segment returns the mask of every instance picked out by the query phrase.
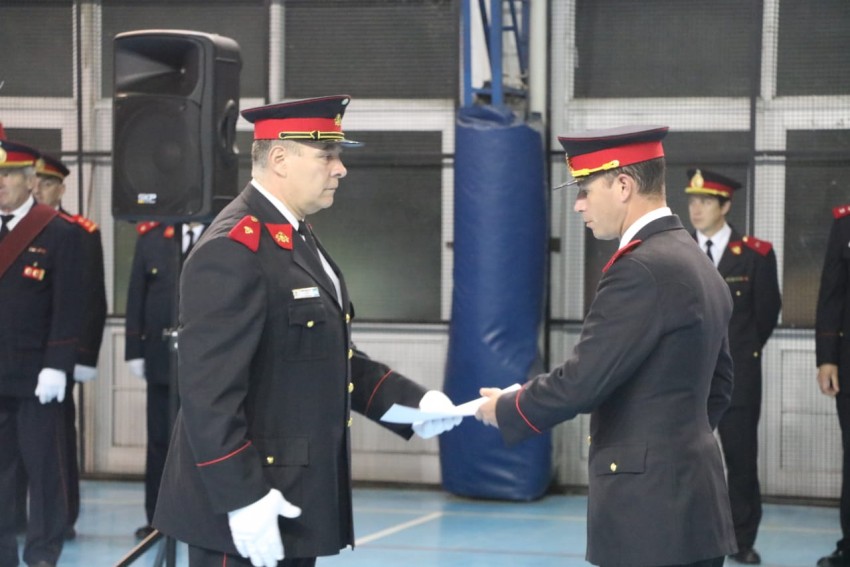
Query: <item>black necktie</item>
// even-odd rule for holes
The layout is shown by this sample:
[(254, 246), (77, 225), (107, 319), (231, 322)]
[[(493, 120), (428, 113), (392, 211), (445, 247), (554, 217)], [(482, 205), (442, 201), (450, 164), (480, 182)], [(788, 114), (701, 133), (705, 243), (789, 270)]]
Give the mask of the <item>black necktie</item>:
[(317, 258), (321, 258), (320, 257), (317, 245), (312, 233), (307, 224), (306, 221), (300, 221), (297, 231), (304, 239), (310, 250), (314, 253)]
[(2, 226), (0, 226), (0, 242), (9, 234), (10, 230), (8, 224), (14, 217), (13, 213), (6, 215), (0, 215), (0, 219), (2, 219)]
[(714, 259), (711, 250), (713, 244), (711, 240), (707, 240), (706, 243), (706, 253), (709, 259), (714, 263)]
[(184, 257), (187, 256), (195, 244), (196, 242), (196, 234), (194, 229), (190, 227), (187, 231), (189, 238), (188, 244), (183, 252)]

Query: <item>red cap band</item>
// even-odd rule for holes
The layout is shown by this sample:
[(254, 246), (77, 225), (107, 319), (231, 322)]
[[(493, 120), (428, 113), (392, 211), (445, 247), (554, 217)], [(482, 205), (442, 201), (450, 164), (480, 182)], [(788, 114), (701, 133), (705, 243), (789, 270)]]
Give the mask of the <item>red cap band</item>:
[(272, 119), (258, 120), (254, 126), (254, 140), (267, 139), (282, 139), (281, 133), (294, 133), (299, 132), (308, 133), (316, 131), (325, 132), (341, 132), (341, 121), (331, 118), (286, 118), (282, 119)]
[(646, 161), (664, 156), (663, 147), (661, 141), (649, 141), (603, 149), (598, 151), (567, 158), (568, 164), (574, 178), (584, 177), (596, 172), (612, 169)]

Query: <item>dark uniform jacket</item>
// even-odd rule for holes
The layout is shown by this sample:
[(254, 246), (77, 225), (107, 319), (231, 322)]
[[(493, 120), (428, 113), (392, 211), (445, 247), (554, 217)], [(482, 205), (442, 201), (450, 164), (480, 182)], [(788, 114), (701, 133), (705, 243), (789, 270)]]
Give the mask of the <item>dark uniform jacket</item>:
[[(350, 430), (352, 409), (377, 420), (393, 402), (417, 407), (425, 389), (356, 351), (351, 342), (351, 308), (343, 277), (328, 255), (342, 286), (342, 308), (317, 258), (274, 205), (250, 185), (213, 222), (187, 259), (181, 278), (179, 369), (180, 412), (176, 420), (153, 525), (163, 532), (196, 546), (235, 553), (226, 513), (253, 503), (274, 487), (303, 510), (300, 518), (280, 520), (286, 557), (310, 557), (333, 554), (354, 543), (350, 481)], [(413, 434), (409, 427), (391, 427), (406, 438)]]
[(816, 362), (818, 366), (826, 363), (838, 365), (842, 369), (850, 368), (850, 291), (850, 216), (850, 205), (837, 207), (833, 211), (834, 219), (829, 236), (822, 272), (816, 314)]
[(153, 383), (168, 384), (170, 376), (170, 360), (169, 341), (162, 336), (164, 330), (173, 326), (174, 312), (174, 299), (177, 293), (176, 278), (179, 269), (181, 241), (180, 235), (175, 238), (175, 227), (155, 222), (137, 224), (138, 239), (136, 243), (127, 296), (126, 317), (125, 360), (145, 359), (145, 379)]
[(729, 342), (734, 365), (734, 387), (731, 406), (761, 405), (762, 381), (761, 354), (765, 344), (775, 328), (781, 306), (781, 298), (778, 281), (776, 257), (770, 243), (750, 236), (743, 236), (733, 228), (730, 240), (719, 262), (718, 269), (730, 288), (733, 301), (733, 311), (729, 329)]
[[(66, 372), (68, 380), (72, 380), (81, 318), (81, 282), (79, 230), (61, 216), (55, 216), (18, 255), (0, 279), (0, 386), (0, 396), (33, 397), (37, 385), (39, 372), (44, 368), (52, 368)], [(8, 254), (12, 234), (22, 228), (25, 216), (0, 244), (0, 255)]]
[(730, 402), (733, 372), (726, 335), (732, 306), (728, 288), (713, 265), (686, 232), (677, 216), (666, 216), (644, 226), (603, 275), (572, 358), (558, 368), (527, 383), (519, 392), (501, 396), (497, 405), (497, 420), (504, 439), (512, 444), (582, 413), (592, 412), (589, 458), (588, 533), (587, 561), (608, 567), (684, 564), (734, 553), (736, 546), (720, 450), (712, 432)]
[[(82, 261), (83, 293), (83, 317), (82, 330), (79, 338), (77, 363), (85, 366), (96, 367), (103, 336), (103, 332), (107, 313), (107, 304), (105, 286), (103, 251), (100, 231), (94, 222), (79, 215), (72, 215), (71, 219), (81, 230)], [(68, 214), (60, 209), (61, 214)]]

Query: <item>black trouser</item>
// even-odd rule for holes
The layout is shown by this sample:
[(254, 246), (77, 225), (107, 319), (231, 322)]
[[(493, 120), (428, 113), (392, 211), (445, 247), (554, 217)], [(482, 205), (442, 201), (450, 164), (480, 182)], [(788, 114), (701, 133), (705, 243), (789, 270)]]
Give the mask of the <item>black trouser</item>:
[[(218, 551), (214, 551), (195, 546), (189, 545), (189, 567), (252, 567), (251, 561), (240, 556), (228, 554)], [(314, 567), (316, 563), (316, 558), (298, 558), (288, 559), (286, 558), (278, 563), (278, 567)]]
[(21, 398), (0, 396), (0, 469), (0, 510), (4, 511), (0, 516), (0, 567), (17, 567), (18, 561), (15, 518), (18, 466), (22, 461), (29, 481), (29, 513), (23, 559), (28, 564), (44, 561), (56, 564), (63, 546), (68, 514), (65, 486), (67, 482), (63, 409), (61, 403), (53, 402), (42, 404), (34, 397)]
[(66, 390), (66, 395), (62, 404), (64, 408), (64, 417), (66, 441), (67, 477), (68, 517), (68, 527), (73, 528), (79, 516), (80, 504), (78, 449), (78, 438), (76, 426), (76, 410), (74, 398), (74, 387), (76, 383), (69, 375), (70, 383)]
[(836, 406), (841, 432), (843, 453), (842, 468), (842, 477), (840, 501), (840, 522), (842, 533), (842, 539), (837, 542), (837, 549), (850, 552), (850, 392), (846, 391), (841, 383), (841, 389), (836, 398)]
[(758, 426), (760, 414), (760, 405), (731, 406), (723, 416), (718, 426), (727, 472), (727, 481), (734, 529), (739, 550), (751, 549), (754, 545), (762, 515), (762, 507), (758, 474)]
[(145, 476), (145, 508), (148, 524), (152, 523), (155, 508), (169, 444), (170, 431), (169, 398), (169, 385), (147, 381), (147, 442)]

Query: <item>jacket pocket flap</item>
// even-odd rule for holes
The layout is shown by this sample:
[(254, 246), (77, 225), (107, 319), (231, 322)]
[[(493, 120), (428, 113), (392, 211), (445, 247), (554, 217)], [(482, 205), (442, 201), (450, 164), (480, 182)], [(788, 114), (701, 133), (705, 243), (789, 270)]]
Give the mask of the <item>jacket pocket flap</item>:
[(627, 473), (643, 473), (645, 470), (646, 456), (647, 451), (645, 443), (635, 445), (623, 445), (602, 447), (598, 449), (593, 459), (593, 465), (592, 470), (594, 475), (607, 475)]
[(257, 442), (257, 443), (264, 466), (307, 466), (309, 463), (309, 441), (307, 437), (299, 436), (294, 436), (282, 438), (266, 439)]
[(309, 302), (296, 302), (289, 305), (289, 319), (291, 324), (306, 326), (311, 326), (316, 323), (323, 322), (326, 320), (326, 315), (325, 306), (319, 301), (313, 301)]

